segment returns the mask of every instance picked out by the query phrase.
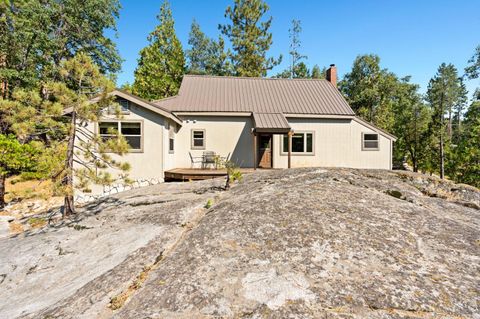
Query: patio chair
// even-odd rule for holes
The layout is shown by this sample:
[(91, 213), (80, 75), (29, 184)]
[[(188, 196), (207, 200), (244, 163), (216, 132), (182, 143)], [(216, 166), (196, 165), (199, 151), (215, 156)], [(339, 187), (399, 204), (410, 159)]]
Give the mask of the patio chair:
[(201, 165), (203, 169), (203, 156), (200, 156), (194, 157), (191, 153), (190, 151), (189, 154), (191, 161), (191, 168), (195, 168), (195, 164), (197, 163), (201, 164)]
[(218, 161), (217, 160), (215, 152), (211, 151), (207, 151), (203, 152), (203, 168), (208, 167), (209, 164), (214, 164), (212, 165), (216, 166)]

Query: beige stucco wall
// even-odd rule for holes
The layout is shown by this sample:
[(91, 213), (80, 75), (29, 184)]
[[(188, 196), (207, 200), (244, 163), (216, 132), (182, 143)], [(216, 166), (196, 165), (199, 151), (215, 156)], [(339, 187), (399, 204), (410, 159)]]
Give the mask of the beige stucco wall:
[[(391, 169), (391, 140), (379, 134), (379, 151), (362, 151), (362, 133), (376, 133), (373, 130), (351, 119), (341, 119), (289, 118), (288, 120), (293, 130), (298, 132), (307, 131), (314, 133), (314, 155), (308, 155), (292, 154), (292, 167), (314, 167), (318, 166), (331, 167), (374, 168)], [(251, 133), (252, 121), (250, 117), (204, 116), (182, 116), (183, 124), (175, 136), (175, 147), (174, 164), (167, 167), (186, 168), (192, 167), (189, 152), (195, 157), (201, 156), (204, 151), (213, 151), (222, 156), (226, 156), (231, 153), (230, 159), (242, 167), (253, 167), (253, 138)], [(281, 153), (281, 135), (273, 135), (273, 168), (288, 168), (288, 156)], [(191, 148), (191, 133), (193, 129), (201, 129), (206, 131), (206, 150), (195, 150)], [(197, 163), (194, 167), (200, 167)]]
[[(202, 156), (204, 151), (213, 151), (223, 157), (230, 155), (230, 159), (238, 165), (242, 167), (253, 167), (253, 137), (251, 133), (252, 121), (250, 117), (208, 116), (182, 116), (183, 124), (176, 135), (175, 140), (175, 167), (180, 168), (191, 168), (191, 161), (189, 152), (195, 157)], [(196, 150), (191, 148), (191, 135), (193, 129), (201, 129), (205, 130), (206, 141), (205, 150)], [(199, 163), (194, 166), (199, 168)]]
[[(310, 167), (314, 166), (331, 167), (341, 167), (364, 168), (387, 169), (391, 169), (391, 140), (381, 135), (379, 137), (380, 146), (378, 151), (362, 151), (362, 133), (376, 133), (373, 130), (351, 119), (313, 119), (289, 118), (288, 120), (293, 130), (297, 132), (305, 131), (314, 133), (314, 155), (306, 155), (292, 154), (292, 167)], [(273, 163), (274, 168), (288, 168), (288, 159), (287, 155), (281, 153), (281, 135), (274, 135)]]
[[(201, 157), (204, 151), (212, 151), (224, 157), (230, 154), (230, 159), (242, 167), (253, 167), (253, 137), (251, 133), (253, 123), (250, 116), (180, 116), (183, 122), (181, 126), (156, 113), (130, 103), (130, 113), (123, 116), (122, 121), (142, 121), (143, 148), (142, 152), (131, 152), (122, 157), (118, 157), (119, 160), (129, 162), (131, 166), (130, 178), (134, 180), (154, 179), (159, 181), (163, 181), (165, 170), (176, 168), (188, 168), (192, 166), (189, 152), (195, 157)], [(306, 131), (314, 133), (314, 155), (308, 155), (292, 154), (292, 167), (341, 167), (391, 169), (391, 140), (379, 134), (379, 151), (362, 151), (362, 133), (375, 133), (372, 129), (354, 120), (344, 119), (287, 118), (294, 131), (299, 132)], [(288, 168), (288, 158), (286, 154), (281, 153), (281, 135), (273, 135), (273, 168)], [(192, 149), (192, 131), (195, 129), (205, 130), (206, 145), (204, 150)], [(97, 195), (103, 193), (105, 189), (100, 186), (92, 186), (92, 194)], [(170, 136), (174, 137), (175, 148), (173, 152), (169, 152), (169, 140)], [(92, 132), (97, 132), (96, 124), (90, 123), (86, 128)], [(116, 119), (113, 115), (104, 118)], [(198, 163), (193, 167), (201, 167)]]
[[(120, 121), (138, 121), (142, 122), (142, 126), (143, 150), (140, 152), (136, 151), (127, 153), (124, 156), (112, 155), (117, 160), (130, 163), (131, 169), (128, 176), (133, 180), (154, 180), (163, 181), (163, 165), (165, 161), (163, 149), (164, 147), (164, 136), (168, 137), (168, 133), (165, 129), (165, 123), (166, 119), (160, 115), (131, 103), (130, 104), (130, 113), (123, 115)], [(98, 195), (103, 193), (104, 187), (97, 185), (92, 185), (92, 191), (91, 195)], [(95, 134), (98, 129), (96, 123), (89, 123), (86, 129)], [(112, 115), (106, 115), (102, 118), (116, 120), (116, 117)], [(118, 174), (119, 170), (110, 169), (111, 174)], [(75, 195), (84, 195), (77, 191)]]

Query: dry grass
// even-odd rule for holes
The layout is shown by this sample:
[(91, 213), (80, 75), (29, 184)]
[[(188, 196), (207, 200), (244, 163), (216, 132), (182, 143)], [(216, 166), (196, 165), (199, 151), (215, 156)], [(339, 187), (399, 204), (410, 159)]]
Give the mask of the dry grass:
[(47, 220), (45, 218), (37, 217), (31, 217), (33, 218), (29, 218), (28, 221), (29, 225), (33, 228), (40, 228), (46, 225), (47, 224)]
[(11, 222), (10, 221), (9, 226), (10, 233), (15, 234), (16, 234), (20, 233), (24, 231), (23, 225), (17, 222)]
[(141, 287), (143, 283), (144, 283), (148, 276), (148, 274), (152, 268), (152, 266), (146, 266), (143, 270), (136, 278), (133, 282), (126, 290), (122, 292), (118, 295), (111, 298), (111, 301), (109, 307), (113, 310), (117, 310), (124, 306), (124, 305), (132, 294)]
[(35, 198), (42, 198), (44, 199), (52, 197), (52, 191), (51, 182), (49, 181), (30, 180), (26, 181), (19, 181), (18, 177), (12, 177), (7, 179), (6, 184), (6, 201), (8, 202), (14, 200), (21, 200)]

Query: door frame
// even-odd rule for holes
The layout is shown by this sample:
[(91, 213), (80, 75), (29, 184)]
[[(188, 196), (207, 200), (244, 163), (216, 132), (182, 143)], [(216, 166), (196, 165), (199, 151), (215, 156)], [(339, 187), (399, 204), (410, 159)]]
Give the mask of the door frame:
[[(269, 169), (273, 168), (273, 153), (274, 155), (273, 148), (273, 133), (259, 133), (257, 137), (258, 139), (257, 148), (256, 153), (257, 151), (257, 161), (256, 166), (260, 168)], [(264, 136), (269, 136), (270, 138), (270, 144), (269, 148), (270, 154), (270, 167), (264, 167), (260, 165), (261, 161), (262, 161), (262, 157), (260, 153), (261, 149), (261, 137)]]

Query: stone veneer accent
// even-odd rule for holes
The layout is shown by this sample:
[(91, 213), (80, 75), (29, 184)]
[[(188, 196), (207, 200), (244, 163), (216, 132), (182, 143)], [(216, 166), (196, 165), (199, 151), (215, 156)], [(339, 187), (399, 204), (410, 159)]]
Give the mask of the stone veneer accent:
[(83, 204), (94, 201), (100, 198), (107, 196), (134, 189), (147, 186), (154, 185), (164, 182), (164, 180), (160, 178), (152, 178), (148, 179), (139, 179), (135, 180), (132, 184), (115, 184), (104, 186), (103, 193), (95, 195), (88, 194), (84, 193), (78, 194), (75, 195), (74, 200), (76, 204)]

